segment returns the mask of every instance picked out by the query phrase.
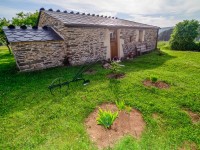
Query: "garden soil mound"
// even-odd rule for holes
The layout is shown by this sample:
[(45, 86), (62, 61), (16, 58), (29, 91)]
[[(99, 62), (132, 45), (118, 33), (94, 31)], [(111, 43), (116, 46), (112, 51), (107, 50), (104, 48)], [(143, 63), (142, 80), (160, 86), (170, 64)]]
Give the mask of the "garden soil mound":
[(106, 129), (102, 126), (101, 125), (97, 125), (97, 123), (96, 119), (98, 115), (98, 111), (100, 107), (103, 110), (109, 110), (113, 112), (114, 112), (118, 111), (118, 108), (113, 104), (103, 104), (97, 108), (96, 108), (94, 112), (90, 114), (88, 118), (86, 119), (85, 123), (87, 130), (88, 133), (92, 141), (97, 144), (98, 148), (101, 149), (105, 148), (109, 146), (112, 147), (114, 143), (125, 135), (129, 134), (138, 139), (141, 135), (145, 127), (145, 123), (140, 112), (138, 110), (132, 109), (133, 110), (129, 113), (124, 112), (126, 111), (119, 111), (119, 112), (118, 118), (116, 119), (114, 123), (111, 127), (111, 129)]
[(154, 83), (150, 80), (147, 80), (143, 81), (143, 83), (144, 85), (150, 87), (148, 86), (152, 86), (162, 89), (166, 89), (170, 87), (168, 84), (162, 81), (158, 81)]
[(125, 74), (121, 73), (117, 74), (111, 73), (112, 74), (108, 74), (107, 77), (111, 79), (118, 79), (126, 77), (125, 76)]

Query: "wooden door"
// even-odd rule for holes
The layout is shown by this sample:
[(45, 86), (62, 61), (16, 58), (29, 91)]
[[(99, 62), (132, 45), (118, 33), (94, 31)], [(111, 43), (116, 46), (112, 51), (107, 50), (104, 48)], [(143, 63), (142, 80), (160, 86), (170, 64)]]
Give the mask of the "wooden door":
[(118, 59), (118, 51), (117, 36), (117, 30), (111, 30), (110, 33), (110, 40), (111, 54), (111, 59), (116, 58), (117, 57)]

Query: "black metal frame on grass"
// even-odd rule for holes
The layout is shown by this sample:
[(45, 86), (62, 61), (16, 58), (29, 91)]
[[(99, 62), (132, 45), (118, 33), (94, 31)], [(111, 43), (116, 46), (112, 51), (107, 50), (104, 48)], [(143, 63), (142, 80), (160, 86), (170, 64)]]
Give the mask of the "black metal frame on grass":
[[(88, 57), (84, 64), (75, 75), (71, 80), (63, 82), (60, 82), (62, 81), (60, 80), (64, 78), (59, 78), (54, 79), (50, 85), (49, 84), (48, 88), (50, 91), (53, 96), (54, 94), (53, 95), (53, 90), (54, 90), (58, 88), (60, 88), (60, 90), (61, 92), (61, 88), (64, 86), (67, 86), (69, 88), (70, 83), (77, 82), (77, 81), (81, 81), (81, 80), (83, 81), (83, 85), (86, 85), (90, 83), (90, 80), (86, 80), (83, 76), (83, 73), (87, 71), (92, 68), (94, 64), (98, 62), (100, 59), (100, 57), (96, 57), (98, 58), (94, 60), (93, 58), (93, 61), (89, 60), (91, 61), (87, 61), (91, 58), (89, 57)], [(56, 83), (57, 82), (59, 83)]]

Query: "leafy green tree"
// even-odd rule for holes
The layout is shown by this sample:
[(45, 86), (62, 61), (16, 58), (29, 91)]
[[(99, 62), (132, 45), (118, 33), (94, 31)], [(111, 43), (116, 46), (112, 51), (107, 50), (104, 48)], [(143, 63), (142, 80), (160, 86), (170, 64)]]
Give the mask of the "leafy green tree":
[(194, 41), (195, 39), (198, 35), (198, 28), (200, 25), (198, 21), (196, 20), (184, 20), (183, 22), (179, 22), (175, 27), (172, 34), (171, 33), (170, 41), (170, 45), (172, 49), (177, 50), (196, 50), (198, 49), (197, 45)]
[(16, 17), (13, 17), (12, 20), (12, 24), (18, 26), (26, 25), (31, 26), (35, 26), (37, 22), (38, 16), (39, 14), (37, 10), (35, 13), (27, 13), (21, 12), (16, 14)]
[(9, 26), (7, 25), (12, 24), (16, 26), (28, 25), (29, 26), (35, 26), (37, 24), (37, 20), (39, 15), (39, 12), (37, 11), (34, 13), (25, 13), (23, 12), (17, 13), (15, 17), (13, 17), (11, 21), (7, 20), (6, 18), (2, 18), (2, 20), (0, 17), (0, 45), (4, 45), (6, 44), (6, 40), (3, 30), (3, 26)]
[(200, 41), (200, 27), (199, 25), (198, 32), (198, 37), (197, 35), (196, 41)]
[(5, 45), (6, 44), (6, 40), (3, 30), (3, 26), (8, 26), (10, 23), (10, 21), (5, 18), (3, 18), (1, 19), (0, 17), (0, 45)]

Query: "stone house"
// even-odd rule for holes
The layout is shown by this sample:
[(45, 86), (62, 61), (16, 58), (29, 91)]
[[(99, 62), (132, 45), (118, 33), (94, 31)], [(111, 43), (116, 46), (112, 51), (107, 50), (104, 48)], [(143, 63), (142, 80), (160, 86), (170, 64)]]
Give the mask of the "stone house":
[(38, 23), (38, 27), (28, 28), (24, 26), (19, 28), (11, 26), (3, 29), (14, 54), (18, 68), (22, 71), (29, 71), (43, 69), (56, 66), (61, 66), (66, 57), (71, 65), (76, 65), (83, 64), (87, 58), (92, 60), (99, 56), (103, 59), (108, 59), (128, 57), (132, 57), (137, 54), (153, 50), (157, 47), (157, 40), (159, 27), (149, 25), (126, 20), (115, 18), (113, 17), (101, 16), (93, 14), (78, 13), (63, 11), (65, 12), (60, 12), (60, 10), (54, 11), (51, 9), (47, 10), (41, 9), (39, 14)]

